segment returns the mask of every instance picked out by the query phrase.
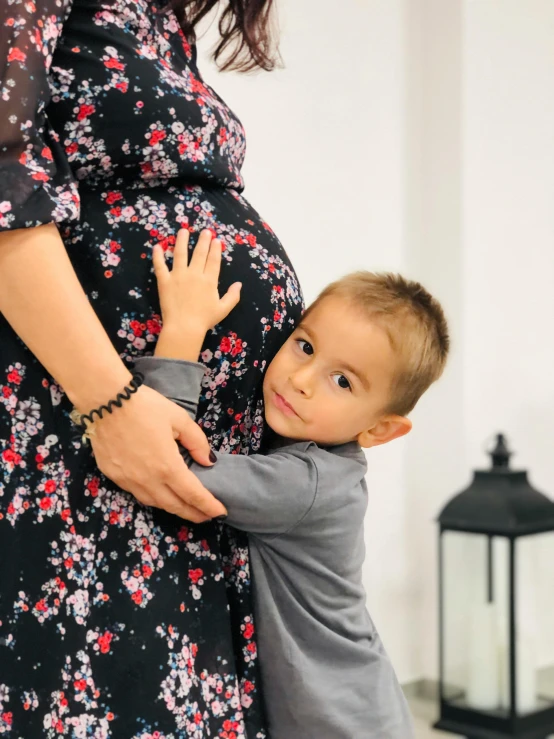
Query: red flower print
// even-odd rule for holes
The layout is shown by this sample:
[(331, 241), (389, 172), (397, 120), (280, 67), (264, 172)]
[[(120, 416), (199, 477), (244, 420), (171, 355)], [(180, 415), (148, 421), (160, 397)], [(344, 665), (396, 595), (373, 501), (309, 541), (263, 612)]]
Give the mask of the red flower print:
[(44, 172), (36, 172), (32, 174), (32, 179), (39, 181), (47, 182), (49, 180), (49, 176)]
[(86, 485), (87, 489), (91, 495), (93, 497), (97, 497), (99, 488), (99, 480), (97, 477), (93, 477)]
[(122, 195), (120, 192), (110, 191), (108, 194), (106, 198), (106, 202), (110, 205), (112, 205), (116, 202), (122, 199)]
[(244, 692), (248, 694), (253, 691), (255, 687), (253, 683), (250, 681), (246, 680), (244, 684)]
[(8, 62), (15, 61), (25, 62), (26, 58), (26, 54), (18, 48), (14, 47), (10, 51), (8, 55)]
[(45, 489), (46, 493), (50, 494), (52, 493), (56, 490), (57, 486), (56, 482), (53, 480), (48, 480), (45, 484)]
[(189, 531), (187, 527), (186, 526), (182, 526), (179, 531), (177, 536), (179, 541), (186, 541), (188, 538)]
[(135, 320), (131, 320), (129, 325), (130, 325), (131, 330), (135, 336), (139, 337), (142, 336), (143, 332), (143, 328), (139, 321)]
[(195, 569), (189, 570), (189, 578), (195, 585), (200, 580), (203, 575), (204, 574), (202, 569), (199, 568)]
[(41, 155), (46, 159), (50, 161), (53, 161), (53, 156), (50, 148), (46, 146), (41, 150)]
[(43, 498), (42, 498), (39, 505), (42, 510), (48, 510), (50, 509), (52, 505), (52, 501), (50, 497), (45, 497)]
[(233, 348), (231, 352), (232, 356), (236, 356), (243, 351), (243, 343), (241, 339), (237, 339), (235, 342), (235, 346)]
[(113, 636), (108, 630), (103, 635), (99, 636), (97, 642), (100, 648), (100, 653), (105, 654), (110, 651), (110, 646)]
[(141, 604), (143, 599), (143, 595), (142, 590), (138, 590), (131, 595), (132, 599), (135, 603), (135, 604), (139, 605)]
[(227, 337), (223, 337), (220, 342), (220, 347), (219, 345), (220, 350), (224, 353), (228, 353), (230, 351), (231, 347), (231, 342), (229, 338)]
[(146, 320), (146, 327), (149, 334), (158, 335), (161, 331), (161, 324), (159, 318), (154, 318)]
[(66, 153), (69, 155), (76, 153), (78, 150), (78, 144), (74, 142), (73, 142), (66, 147)]
[(8, 383), (9, 382), (11, 382), (19, 385), (21, 382), (21, 377), (19, 373), (15, 370), (12, 370), (7, 376)]
[(154, 130), (151, 134), (149, 140), (150, 145), (153, 146), (166, 138), (166, 132), (162, 130)]
[(77, 118), (78, 121), (82, 121), (89, 117), (89, 116), (95, 112), (95, 107), (92, 105), (86, 105), (84, 104), (80, 106), (79, 111)]
[(2, 455), (3, 460), (8, 463), (18, 464), (20, 460), (20, 456), (11, 449), (5, 449)]
[(243, 636), (247, 639), (251, 639), (254, 633), (254, 627), (252, 623), (247, 623), (243, 631)]
[(103, 63), (108, 69), (116, 69), (120, 71), (124, 70), (125, 66), (125, 65), (114, 58), (111, 58)]

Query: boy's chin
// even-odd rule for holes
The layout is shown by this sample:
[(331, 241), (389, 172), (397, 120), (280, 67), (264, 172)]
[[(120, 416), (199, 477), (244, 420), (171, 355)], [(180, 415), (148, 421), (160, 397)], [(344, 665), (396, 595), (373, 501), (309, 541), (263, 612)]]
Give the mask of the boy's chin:
[(270, 412), (269, 414), (266, 410), (266, 417), (265, 419), (267, 424), (272, 431), (279, 436), (282, 436), (286, 438), (290, 438), (290, 426), (285, 419), (275, 412)]

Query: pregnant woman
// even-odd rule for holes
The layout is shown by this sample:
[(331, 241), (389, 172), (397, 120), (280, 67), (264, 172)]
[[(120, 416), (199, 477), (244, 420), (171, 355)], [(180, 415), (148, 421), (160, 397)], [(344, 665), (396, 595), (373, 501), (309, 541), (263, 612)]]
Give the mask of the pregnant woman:
[[(177, 439), (202, 463), (209, 464), (209, 446), (203, 434), (182, 409), (144, 386), (95, 426), (89, 444), (68, 418), (74, 407), (84, 414), (116, 397), (131, 380), (133, 359), (153, 350), (160, 327), (160, 312), (151, 259), (153, 246), (161, 244), (170, 260), (178, 228), (188, 228), (194, 245), (199, 231), (210, 228), (223, 241), (222, 291), (237, 280), (243, 283), (240, 306), (206, 338), (201, 360), (208, 366), (198, 420), (214, 450), (246, 454), (258, 449), (262, 441), (262, 373), (299, 316), (302, 302), (295, 274), (278, 239), (241, 195), (244, 133), (239, 120), (203, 80), (197, 68), (193, 29), (216, 0), (175, 0), (168, 8), (159, 0), (1, 0), (0, 11), (0, 489), (0, 733), (16, 737), (219, 738), (266, 738), (259, 680), (246, 538), (218, 522), (207, 521), (224, 511), (187, 468), (178, 452)], [(234, 69), (272, 66), (268, 26), (271, 0), (230, 0), (223, 9), (219, 54)]]

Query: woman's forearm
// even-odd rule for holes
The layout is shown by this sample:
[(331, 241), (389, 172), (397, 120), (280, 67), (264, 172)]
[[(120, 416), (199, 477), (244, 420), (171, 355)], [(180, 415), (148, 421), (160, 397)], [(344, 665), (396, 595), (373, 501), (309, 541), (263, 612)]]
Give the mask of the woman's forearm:
[(130, 373), (119, 357), (86, 296), (72, 266), (56, 226), (51, 224), (35, 228), (16, 230), (0, 234), (0, 311), (32, 352), (61, 386), (76, 407), (84, 412), (105, 402), (116, 395), (130, 379)]

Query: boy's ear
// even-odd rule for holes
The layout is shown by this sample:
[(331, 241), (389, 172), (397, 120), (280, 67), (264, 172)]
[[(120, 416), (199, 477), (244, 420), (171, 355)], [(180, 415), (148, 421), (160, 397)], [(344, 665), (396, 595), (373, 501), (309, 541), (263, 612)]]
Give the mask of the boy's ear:
[(382, 417), (373, 427), (360, 433), (357, 438), (358, 442), (361, 447), (368, 448), (384, 444), (401, 437), (407, 434), (412, 428), (412, 422), (407, 418), (402, 416), (390, 414)]

